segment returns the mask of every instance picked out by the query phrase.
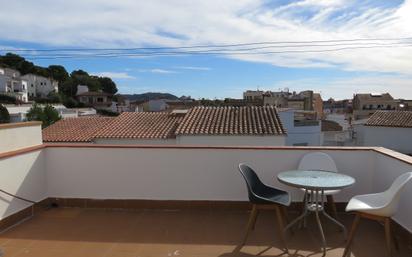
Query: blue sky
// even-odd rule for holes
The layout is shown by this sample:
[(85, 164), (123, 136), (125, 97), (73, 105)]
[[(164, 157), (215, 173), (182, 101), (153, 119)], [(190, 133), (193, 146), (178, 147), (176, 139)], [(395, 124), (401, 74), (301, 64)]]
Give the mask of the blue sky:
[[(157, 1), (125, 1), (93, 0), (53, 1), (49, 0), (29, 1), (24, 0), (4, 3), (8, 8), (0, 9), (0, 53), (4, 53), (4, 49), (113, 48), (121, 48), (161, 46), (181, 46), (243, 43), (269, 41), (285, 41), (334, 40), (368, 38), (412, 38), (412, 1), (358, 1), (346, 0), (258, 1), (249, 0), (227, 1), (188, 1), (183, 0)], [(192, 56), (96, 58), (39, 60), (34, 57), (39, 52), (32, 52), (26, 57), (39, 65), (62, 64), (69, 71), (82, 68), (90, 73), (109, 76), (115, 80), (121, 93), (168, 92), (178, 95), (189, 95), (196, 98), (210, 98), (241, 97), (244, 90), (251, 89), (277, 90), (286, 88), (297, 91), (311, 89), (322, 93), (323, 98), (345, 98), (361, 92), (391, 92), (395, 97), (412, 98), (412, 47), (407, 45), (401, 47), (357, 49), (319, 53), (295, 53), (252, 55), (200, 55)], [(396, 41), (405, 44), (412, 41)], [(394, 41), (378, 41), (384, 44)]]

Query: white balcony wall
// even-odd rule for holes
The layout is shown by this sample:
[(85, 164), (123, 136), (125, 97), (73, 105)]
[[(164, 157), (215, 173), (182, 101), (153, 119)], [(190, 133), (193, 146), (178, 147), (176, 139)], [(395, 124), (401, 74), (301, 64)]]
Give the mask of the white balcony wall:
[(5, 152), (11, 151), (33, 146), (40, 145), (42, 144), (41, 123), (37, 122), (24, 122), (26, 123), (0, 124), (0, 153)]
[[(34, 201), (40, 201), (47, 198), (47, 188), (44, 157), (42, 150), (39, 150), (28, 153), (26, 153), (6, 158), (0, 158), (0, 189), (15, 195)], [(26, 202), (9, 196), (2, 193), (0, 193), (0, 219), (4, 218), (31, 206), (31, 204)]]
[[(294, 200), (301, 200), (301, 191), (282, 185), (277, 181), (276, 176), (279, 172), (297, 168), (299, 161), (308, 150), (281, 149), (277, 150), (214, 149), (152, 148), (69, 148), (51, 147), (46, 150), (46, 166), (48, 181), (49, 196), (54, 197), (79, 198), (114, 199), (188, 200), (227, 200), (232, 201), (247, 200), (246, 187), (237, 167), (238, 163), (245, 162), (254, 167), (264, 182), (270, 185), (280, 187), (293, 193)], [(344, 191), (337, 196), (337, 201), (346, 201), (355, 194), (372, 192), (372, 180), (374, 165), (374, 152), (365, 150), (352, 151), (344, 150), (330, 150), (324, 151), (334, 158), (340, 171), (355, 177), (357, 181), (356, 185)]]

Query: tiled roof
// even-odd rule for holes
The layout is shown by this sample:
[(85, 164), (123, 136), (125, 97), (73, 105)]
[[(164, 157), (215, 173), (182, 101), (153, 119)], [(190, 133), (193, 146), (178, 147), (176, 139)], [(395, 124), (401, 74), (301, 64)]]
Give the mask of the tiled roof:
[(282, 125), (275, 107), (271, 106), (245, 106), (241, 107), (197, 107), (193, 108), (188, 112), (176, 131), (176, 135), (281, 135), (286, 134), (286, 132)]
[(395, 127), (412, 128), (412, 111), (376, 111), (368, 120), (365, 125), (368, 126), (374, 126)]
[(143, 139), (159, 139), (174, 138), (175, 134), (174, 133), (179, 123), (185, 115), (162, 112), (124, 112), (111, 123), (103, 128), (95, 134), (95, 138), (120, 138)]
[(61, 120), (46, 128), (42, 132), (44, 142), (91, 142), (93, 137), (97, 131), (107, 125), (115, 119), (111, 117), (95, 117), (90, 117), (68, 118)]

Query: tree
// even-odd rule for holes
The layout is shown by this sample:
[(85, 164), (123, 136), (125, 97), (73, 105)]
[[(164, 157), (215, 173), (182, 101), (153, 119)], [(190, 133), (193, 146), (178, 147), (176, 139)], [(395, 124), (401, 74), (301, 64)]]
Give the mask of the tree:
[(111, 78), (107, 77), (99, 77), (98, 80), (99, 81), (103, 92), (105, 92), (113, 95), (117, 93), (117, 91), (118, 91), (115, 83)]
[(61, 119), (61, 117), (57, 111), (53, 106), (47, 104), (44, 108), (36, 104), (34, 104), (28, 112), (26, 116), (29, 121), (41, 121), (42, 123), (42, 128), (44, 128), (52, 124)]
[(10, 116), (8, 111), (7, 108), (0, 104), (0, 123), (9, 123), (10, 121)]
[(48, 68), (49, 72), (51, 77), (60, 83), (61, 83), (69, 78), (69, 74), (68, 73), (64, 67), (60, 65), (50, 65)]

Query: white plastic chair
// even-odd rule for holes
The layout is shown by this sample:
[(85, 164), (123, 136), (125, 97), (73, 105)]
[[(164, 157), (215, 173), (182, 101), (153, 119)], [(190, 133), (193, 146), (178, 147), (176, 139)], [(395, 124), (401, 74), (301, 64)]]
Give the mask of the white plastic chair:
[(386, 191), (379, 193), (354, 196), (349, 202), (346, 208), (346, 211), (351, 212), (356, 212), (356, 216), (350, 232), (349, 238), (343, 256), (347, 255), (357, 227), (361, 217), (384, 222), (385, 228), (385, 233), (388, 256), (391, 256), (391, 238), (392, 236), (390, 230), (390, 219), (396, 212), (400, 199), (402, 190), (407, 183), (412, 179), (412, 172), (408, 172), (399, 176)]
[[(298, 170), (319, 170), (333, 172), (339, 172), (334, 161), (328, 154), (321, 152), (315, 152), (311, 153), (305, 155), (301, 160), (298, 167)], [(333, 195), (338, 193), (342, 190), (325, 190), (324, 193), (327, 199), (328, 204), (332, 209), (333, 215), (336, 219), (337, 213), (336, 206), (334, 202)], [(306, 192), (303, 201), (304, 204), (307, 196)], [(304, 190), (306, 189), (301, 189)]]

